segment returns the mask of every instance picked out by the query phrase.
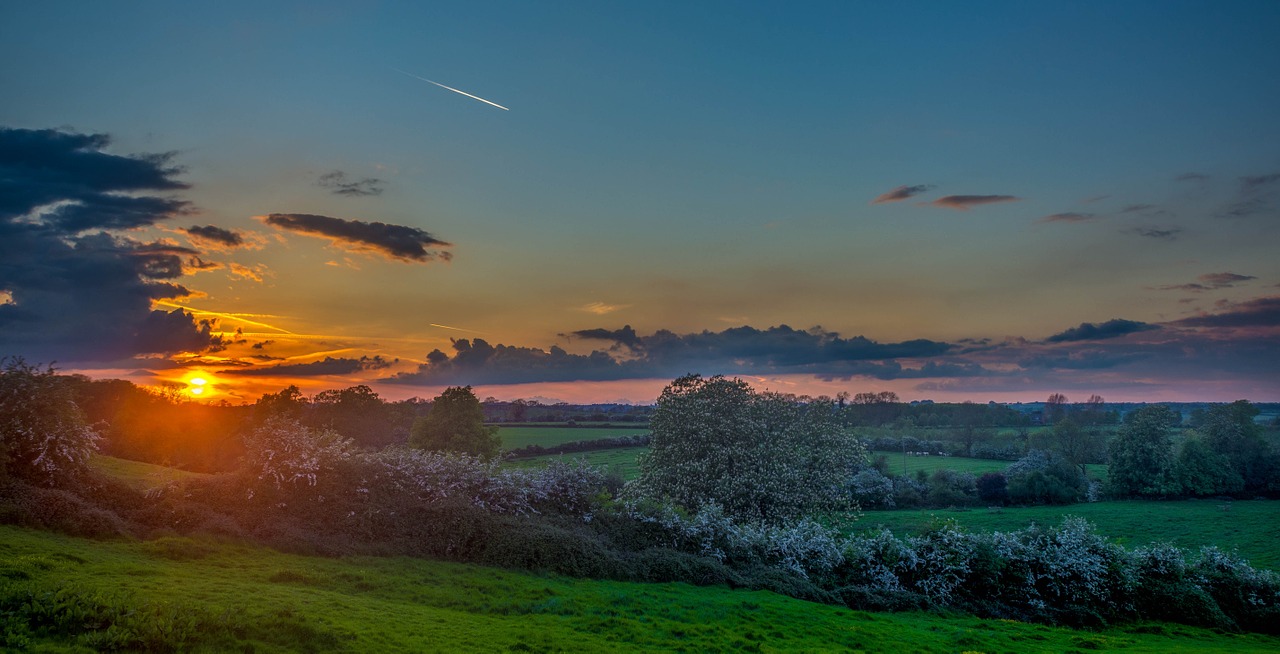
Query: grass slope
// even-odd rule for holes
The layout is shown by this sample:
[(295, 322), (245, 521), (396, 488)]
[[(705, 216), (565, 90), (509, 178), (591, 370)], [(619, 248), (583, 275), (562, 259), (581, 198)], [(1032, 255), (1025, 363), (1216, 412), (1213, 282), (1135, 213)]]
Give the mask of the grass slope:
[[(130, 650), (297, 652), (545, 652), (557, 651), (686, 652), (866, 651), (871, 652), (1043, 651), (1096, 650), (1131, 652), (1267, 652), (1280, 650), (1280, 638), (1250, 634), (1232, 635), (1174, 625), (1144, 624), (1096, 632), (928, 614), (870, 614), (794, 600), (766, 592), (694, 587), (682, 584), (638, 584), (566, 579), (405, 558), (319, 558), (288, 555), (254, 547), (175, 537), (147, 542), (98, 542), (5, 526), (0, 527), (0, 588), (7, 603), (0, 615), (0, 638), (19, 651), (52, 652), (90, 651), (112, 641)], [(48, 627), (25, 642), (15, 639), (17, 622), (29, 616)], [(43, 612), (12, 600), (25, 592)]]
[(1060, 506), (1012, 507), (997, 510), (983, 509), (935, 509), (867, 511), (854, 528), (887, 527), (896, 534), (920, 533), (936, 518), (953, 518), (971, 531), (1011, 531), (1023, 528), (1033, 522), (1043, 525), (1057, 525), (1067, 515), (1081, 516), (1097, 526), (1098, 531), (1128, 548), (1164, 541), (1190, 550), (1213, 544), (1228, 550), (1235, 548), (1257, 568), (1280, 569), (1280, 501), (1260, 500), (1227, 502), (1212, 500), (1136, 501), (1109, 501)]
[(171, 482), (187, 478), (209, 476), (205, 473), (190, 472), (173, 468), (98, 454), (93, 454), (90, 465), (101, 472), (116, 478), (134, 488), (142, 490), (163, 486)]

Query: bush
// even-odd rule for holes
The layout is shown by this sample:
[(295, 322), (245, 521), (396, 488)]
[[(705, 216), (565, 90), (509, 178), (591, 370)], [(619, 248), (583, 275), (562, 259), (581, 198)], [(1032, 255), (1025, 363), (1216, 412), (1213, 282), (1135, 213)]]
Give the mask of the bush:
[(1088, 487), (1088, 482), (1076, 467), (1056, 453), (1042, 450), (1031, 450), (1027, 455), (1012, 464), (1006, 469), (1007, 491), (1011, 502), (1022, 504), (1066, 504), (1075, 502), (1085, 497)]
[(980, 476), (975, 483), (978, 496), (982, 501), (993, 504), (1004, 504), (1009, 498), (1007, 486), (1007, 480), (1004, 474), (997, 472), (987, 472)]
[(75, 403), (74, 394), (68, 379), (58, 377), (52, 367), (41, 368), (27, 364), (22, 358), (0, 359), (0, 468), (8, 475), (40, 485), (50, 486), (68, 483), (82, 474), (101, 436), (87, 424), (83, 413)]

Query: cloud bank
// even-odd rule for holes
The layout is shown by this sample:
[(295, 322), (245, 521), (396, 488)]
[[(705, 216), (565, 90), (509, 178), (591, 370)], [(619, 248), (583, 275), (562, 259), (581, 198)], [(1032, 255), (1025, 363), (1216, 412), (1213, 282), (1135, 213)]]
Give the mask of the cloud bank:
[(196, 250), (164, 242), (144, 242), (108, 232), (157, 224), (188, 211), (184, 200), (139, 193), (188, 189), (188, 185), (174, 178), (182, 171), (171, 164), (172, 154), (115, 155), (102, 151), (111, 144), (108, 135), (59, 131), (0, 128), (0, 289), (7, 299), (0, 307), (0, 354), (22, 355), (33, 361), (113, 361), (138, 355), (209, 351), (226, 344), (212, 334), (212, 326), (180, 310), (168, 312), (151, 309), (152, 301), (182, 297), (191, 291), (172, 281), (200, 264)]
[(949, 195), (937, 199), (926, 204), (938, 207), (966, 211), (976, 206), (991, 204), (1019, 201), (1021, 198), (1009, 195)]

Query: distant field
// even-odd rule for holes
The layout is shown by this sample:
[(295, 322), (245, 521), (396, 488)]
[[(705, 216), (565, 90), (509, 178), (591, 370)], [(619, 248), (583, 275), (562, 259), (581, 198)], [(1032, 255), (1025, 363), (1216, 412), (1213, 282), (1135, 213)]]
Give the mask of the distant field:
[(986, 472), (1002, 472), (1011, 462), (1004, 461), (951, 456), (947, 457), (934, 455), (926, 456), (903, 456), (902, 452), (875, 451), (870, 454), (872, 459), (880, 455), (887, 456), (890, 474), (899, 475), (913, 475), (920, 470), (930, 473), (940, 469), (950, 469), (979, 475)]
[(577, 427), (498, 427), (503, 449), (508, 450), (524, 447), (531, 445), (552, 446), (577, 441), (611, 438), (633, 435), (642, 435), (649, 432), (647, 425), (631, 428)]
[(1235, 549), (1256, 566), (1280, 570), (1280, 501), (1262, 500), (1226, 502), (1210, 500), (1158, 501), (1111, 501), (1060, 506), (990, 509), (939, 509), (867, 511), (855, 525), (856, 529), (888, 528), (896, 534), (919, 533), (936, 518), (953, 518), (968, 529), (975, 531), (1011, 531), (1023, 528), (1033, 522), (1045, 525), (1058, 525), (1064, 516), (1080, 516), (1095, 524), (1099, 532), (1119, 544), (1131, 547), (1166, 541), (1183, 548), (1196, 549), (1205, 545), (1216, 545), (1228, 550)]
[[(1097, 631), (1081, 631), (1014, 622), (920, 613), (872, 614), (805, 602), (767, 592), (672, 584), (645, 584), (581, 580), (398, 557), (319, 558), (283, 554), (263, 548), (183, 538), (98, 542), (0, 525), (0, 597), (32, 598), (8, 605), (0, 645), (5, 651), (76, 652), (103, 650), (209, 652), (681, 652), (1004, 652), (1101, 650), (1148, 654), (1171, 652), (1280, 652), (1280, 638), (1253, 634), (1228, 634), (1170, 624), (1138, 624)], [(84, 630), (109, 626), (91, 635)]]
[(616, 470), (620, 472), (624, 480), (630, 481), (638, 476), (638, 470), (637, 457), (648, 449), (647, 447), (629, 447), (567, 454), (547, 455), (514, 461), (510, 464), (517, 467), (532, 467), (545, 465), (552, 460), (574, 461), (585, 460), (590, 466), (602, 466), (610, 470)]
[(116, 478), (138, 489), (147, 489), (166, 485), (170, 482), (190, 477), (208, 476), (204, 473), (189, 472), (172, 468), (97, 454), (93, 454), (90, 463), (91, 467)]

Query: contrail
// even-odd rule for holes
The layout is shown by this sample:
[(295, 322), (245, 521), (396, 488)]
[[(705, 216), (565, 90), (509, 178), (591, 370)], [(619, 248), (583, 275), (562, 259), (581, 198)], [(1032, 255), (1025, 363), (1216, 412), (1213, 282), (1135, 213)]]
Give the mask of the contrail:
[(393, 67), (391, 69), (406, 75), (432, 84), (445, 89), (488, 104), (501, 109), (509, 111), (509, 108), (480, 97), (470, 94), (460, 90), (408, 72)]
[(429, 323), (430, 326), (451, 330), (475, 333), (480, 334), (485, 334), (487, 333), (476, 330), (462, 328), (445, 325), (441, 324), (433, 323)]

